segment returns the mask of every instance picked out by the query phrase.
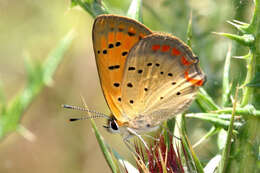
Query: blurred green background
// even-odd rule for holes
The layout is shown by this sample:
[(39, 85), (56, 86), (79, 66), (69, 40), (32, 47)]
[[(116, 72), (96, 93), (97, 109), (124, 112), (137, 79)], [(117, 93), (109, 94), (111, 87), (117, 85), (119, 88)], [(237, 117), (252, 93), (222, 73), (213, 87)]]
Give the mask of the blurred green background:
[[(32, 60), (42, 62), (65, 34), (74, 29), (76, 36), (57, 71), (52, 85), (44, 89), (31, 105), (24, 115), (21, 124), (27, 128), (30, 132), (26, 138), (17, 133), (7, 136), (0, 144), (0, 172), (7, 173), (23, 172), (30, 173), (35, 172), (44, 173), (48, 172), (52, 173), (61, 172), (65, 173), (80, 172), (110, 172), (97, 143), (88, 121), (81, 121), (73, 123), (68, 123), (68, 119), (73, 116), (84, 116), (84, 113), (62, 109), (60, 105), (65, 104), (82, 105), (80, 95), (84, 97), (90, 109), (109, 114), (100, 86), (92, 46), (91, 29), (92, 31), (93, 18), (79, 7), (70, 8), (70, 0), (46, 0), (42, 1), (32, 0), (0, 0), (0, 79), (8, 101), (20, 92), (26, 83), (26, 74), (24, 64), (25, 57), (30, 56)], [(235, 33), (236, 31), (225, 21), (235, 19), (249, 23), (254, 2), (246, 0), (143, 0), (143, 6), (144, 24), (154, 31), (166, 32), (171, 33), (185, 41), (188, 22), (191, 9), (193, 13), (193, 28), (192, 49), (199, 56), (202, 68), (207, 75), (208, 81), (204, 87), (216, 102), (220, 102), (222, 73), (224, 61), (230, 40), (211, 34), (215, 31)], [(102, 127), (106, 120), (96, 120), (101, 132), (108, 143), (126, 158), (130, 157), (130, 153), (124, 145), (120, 136), (107, 133)], [(188, 121), (188, 127), (190, 139), (193, 144), (209, 130), (210, 124), (193, 119)], [(202, 162), (205, 163), (216, 154), (216, 135), (199, 146), (195, 150)], [(242, 60), (231, 60), (231, 79), (234, 84), (244, 79), (246, 69)], [(106, 0), (105, 3), (114, 14), (125, 15), (131, 0)], [(248, 50), (233, 43), (232, 51), (233, 55), (244, 55)], [(198, 111), (194, 103), (190, 111)]]

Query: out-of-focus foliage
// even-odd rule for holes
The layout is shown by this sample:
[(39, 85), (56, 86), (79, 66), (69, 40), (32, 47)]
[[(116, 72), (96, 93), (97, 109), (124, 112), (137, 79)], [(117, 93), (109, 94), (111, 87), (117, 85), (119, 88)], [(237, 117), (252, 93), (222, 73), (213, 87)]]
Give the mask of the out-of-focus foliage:
[[(89, 108), (109, 114), (109, 111), (103, 98), (96, 69), (92, 47), (91, 30), (95, 13), (88, 13), (69, 1), (37, 1), (28, 0), (24, 1), (0, 1), (0, 14), (1, 18), (0, 27), (0, 78), (1, 82), (0, 95), (0, 108), (8, 107), (8, 101), (17, 96), (26, 85), (27, 76), (24, 64), (24, 57), (29, 55), (33, 61), (43, 62), (48, 53), (56, 47), (59, 40), (74, 27), (76, 37), (70, 49), (66, 53), (63, 61), (56, 73), (52, 85), (43, 91), (24, 113), (21, 123), (21, 132), (22, 136), (18, 133), (11, 134), (1, 142), (0, 159), (0, 172), (88, 172), (110, 172), (96, 141), (88, 122), (83, 122), (70, 124), (66, 121), (72, 115), (82, 115), (82, 112), (70, 112), (60, 109), (60, 103), (81, 105), (80, 95), (84, 97)], [(230, 95), (234, 93), (235, 86), (243, 82), (247, 75), (246, 62), (242, 59), (231, 58), (229, 63), (225, 60), (229, 45), (232, 44), (231, 55), (242, 56), (248, 53), (248, 49), (236, 43), (213, 34), (211, 32), (238, 33), (227, 21), (237, 20), (249, 23), (252, 16), (253, 6), (253, 1), (227, 0), (216, 1), (212, 0), (192, 0), (188, 1), (178, 0), (143, 0), (143, 23), (155, 31), (171, 33), (185, 41), (190, 12), (192, 11), (192, 49), (199, 57), (201, 66), (206, 74), (208, 80), (204, 88), (215, 102), (208, 100), (206, 110), (217, 110), (216, 104), (223, 105), (221, 101), (226, 100), (225, 105), (232, 107)], [(186, 124), (189, 139), (192, 145), (208, 132), (215, 134), (219, 129), (212, 129), (209, 122), (188, 118)], [(203, 166), (220, 151), (217, 144), (217, 136), (213, 136), (197, 146), (194, 150)], [(131, 1), (106, 0), (102, 1), (105, 8), (101, 8), (97, 5), (86, 7), (91, 10), (95, 9), (100, 10), (97, 14), (105, 12), (117, 14), (127, 14), (128, 8)], [(118, 153), (134, 163), (130, 153), (119, 136), (109, 134), (102, 128), (100, 131), (109, 145), (116, 149)], [(225, 100), (222, 96), (222, 79), (224, 67), (226, 63), (230, 64), (230, 77), (227, 83), (233, 83)], [(260, 94), (259, 90), (254, 90), (254, 108), (248, 104), (247, 110), (240, 110), (243, 115), (250, 115), (259, 113), (253, 108), (260, 109)], [(257, 88), (258, 80), (257, 76), (246, 84), (252, 88)], [(189, 112), (197, 112), (201, 109), (194, 103)], [(232, 113), (232, 109), (218, 110), (228, 114)], [(105, 122), (99, 119), (96, 126), (101, 127)], [(99, 4), (99, 0), (86, 0), (90, 5), (94, 1)], [(199, 98), (207, 98), (202, 90)], [(224, 118), (220, 125), (225, 125), (226, 119)], [(254, 146), (257, 154), (260, 146)], [(234, 124), (235, 129), (241, 125)], [(248, 134), (239, 134), (243, 137)], [(240, 91), (239, 96), (243, 97)]]

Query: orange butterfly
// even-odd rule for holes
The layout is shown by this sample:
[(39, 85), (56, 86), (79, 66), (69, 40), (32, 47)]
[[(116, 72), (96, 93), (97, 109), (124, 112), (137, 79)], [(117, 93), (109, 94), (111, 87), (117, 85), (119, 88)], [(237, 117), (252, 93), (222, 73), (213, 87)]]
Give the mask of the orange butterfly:
[(164, 121), (175, 116), (175, 115), (183, 112), (193, 101), (199, 87), (203, 85), (205, 81), (205, 77), (198, 64), (199, 60), (192, 52), (190, 48), (183, 42), (177, 38), (168, 34), (154, 33), (142, 24), (130, 18), (114, 15), (100, 15), (95, 20), (93, 28), (93, 44), (99, 76), (104, 95), (108, 105), (112, 113), (112, 117), (108, 117), (108, 125), (107, 127), (110, 132), (120, 132), (126, 141), (133, 134), (139, 137), (139, 133), (150, 131), (154, 129)]
[(162, 122), (182, 112), (188, 107), (193, 100), (197, 92), (198, 87), (202, 85), (205, 80), (205, 76), (198, 65), (198, 60), (187, 45), (177, 38), (168, 34), (154, 33), (142, 24), (132, 19), (125, 17), (113, 15), (101, 15), (96, 18), (93, 28), (93, 44), (99, 76), (104, 95), (108, 105), (112, 113), (112, 117), (108, 120), (108, 127), (111, 132), (120, 132), (124, 134), (126, 139), (129, 135), (149, 131), (158, 125)]

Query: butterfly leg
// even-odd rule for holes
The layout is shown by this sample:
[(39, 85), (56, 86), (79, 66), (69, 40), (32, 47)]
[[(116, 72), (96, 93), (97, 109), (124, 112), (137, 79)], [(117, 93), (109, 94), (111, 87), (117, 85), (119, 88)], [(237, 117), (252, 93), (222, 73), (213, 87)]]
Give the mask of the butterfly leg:
[[(130, 134), (123, 139), (123, 140), (129, 150), (130, 150), (134, 157), (136, 161), (141, 162), (143, 162), (143, 156), (142, 158), (140, 154), (143, 152), (141, 151), (142, 149), (139, 150), (137, 146), (135, 147), (137, 147), (136, 150), (134, 150), (135, 146), (131, 143), (130, 142), (129, 138), (130, 138), (134, 135)], [(139, 151), (141, 153), (138, 153), (138, 149)], [(143, 164), (145, 165), (144, 162)]]
[(150, 135), (144, 134), (143, 135), (143, 136), (147, 137), (153, 140), (158, 142), (160, 139), (156, 138)]
[(148, 146), (144, 140), (141, 136), (141, 134), (140, 136), (137, 132), (130, 128), (127, 128), (127, 130), (128, 130), (130, 134), (137, 136), (142, 142), (147, 150), (149, 150), (149, 147)]
[(140, 157), (138, 153), (132, 148), (134, 148), (133, 144), (130, 143), (129, 138), (130, 134), (129, 136), (126, 136), (123, 140), (128, 149), (137, 157)]

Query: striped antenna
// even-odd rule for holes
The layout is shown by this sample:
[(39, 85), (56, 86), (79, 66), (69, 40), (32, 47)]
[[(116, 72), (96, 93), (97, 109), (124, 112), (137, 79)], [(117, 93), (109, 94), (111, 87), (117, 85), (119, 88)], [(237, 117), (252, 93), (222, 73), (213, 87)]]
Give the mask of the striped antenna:
[(86, 117), (74, 118), (70, 118), (70, 121), (85, 120), (90, 119), (101, 118), (105, 118), (110, 119), (111, 117), (105, 114), (91, 110), (89, 110), (85, 108), (77, 106), (64, 104), (63, 103), (62, 107), (68, 109), (83, 111), (84, 111), (95, 114), (96, 115)]

